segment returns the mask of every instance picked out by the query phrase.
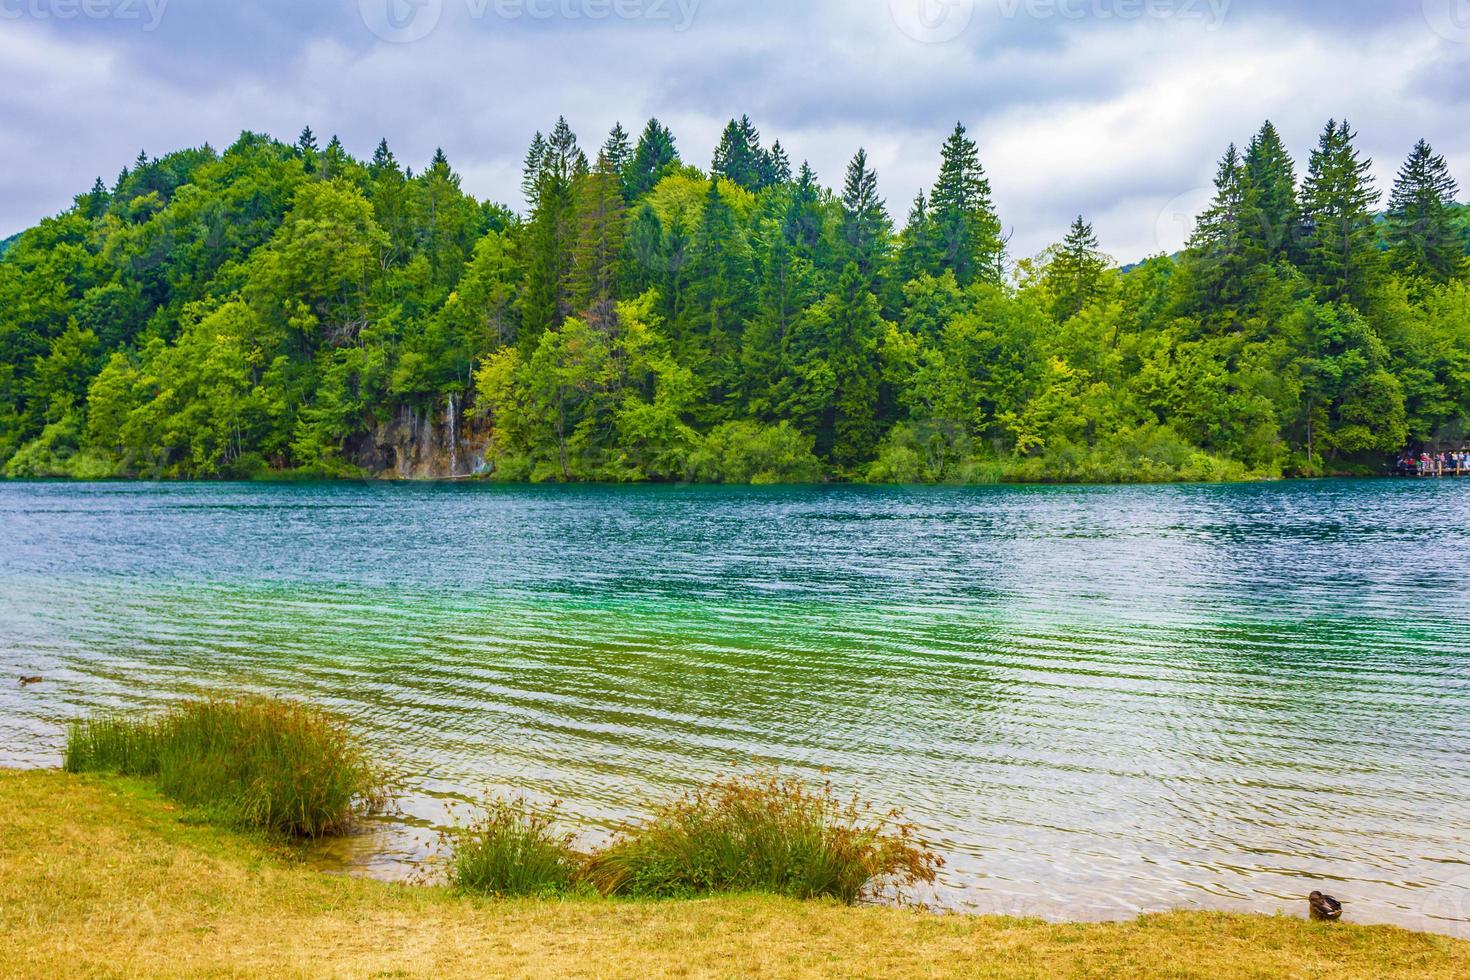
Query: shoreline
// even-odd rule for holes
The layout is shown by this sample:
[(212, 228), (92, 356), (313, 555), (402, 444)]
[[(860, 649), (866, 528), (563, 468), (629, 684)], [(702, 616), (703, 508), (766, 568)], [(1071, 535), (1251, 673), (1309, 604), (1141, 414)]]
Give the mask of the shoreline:
[(1118, 923), (1058, 923), (742, 896), (684, 901), (493, 900), (458, 896), (439, 886), (393, 884), (315, 871), (265, 839), (209, 827), (135, 780), (0, 769), (0, 920), (9, 940), (0, 955), (0, 974), (229, 972), (233, 975), (441, 974), (452, 971), (544, 976), (656, 974), (809, 976), (948, 975), (1016, 976), (1099, 975), (1232, 977), (1302, 974), (1354, 977), (1457, 977), (1470, 974), (1470, 941), (1392, 927), (1313, 923), (1297, 917), (1177, 911)]
[(1435, 482), (1458, 479), (1455, 475), (1406, 477), (1390, 472), (1358, 473), (1343, 472), (1308, 476), (1264, 476), (1233, 480), (1151, 480), (1102, 482), (1069, 480), (907, 483), (832, 480), (823, 482), (751, 484), (653, 480), (621, 482), (591, 481), (500, 481), (488, 476), (420, 477), (363, 476), (351, 477), (276, 475), (237, 479), (193, 477), (120, 477), (80, 478), (64, 476), (23, 477), (0, 477), (0, 485), (111, 485), (310, 486), (364, 485), (377, 486), (483, 486), (520, 489), (589, 487), (614, 488), (828, 489), (837, 488), (888, 489), (1075, 488), (1171, 487), (1180, 486), (1216, 487), (1299, 484), (1341, 481)]

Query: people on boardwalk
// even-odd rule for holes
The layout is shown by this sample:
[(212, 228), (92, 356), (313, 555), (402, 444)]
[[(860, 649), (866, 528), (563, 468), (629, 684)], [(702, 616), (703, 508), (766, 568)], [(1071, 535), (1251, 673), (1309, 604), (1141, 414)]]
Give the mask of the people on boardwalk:
[(1431, 452), (1425, 451), (1417, 453), (1405, 452), (1396, 459), (1395, 471), (1398, 475), (1411, 476), (1451, 476), (1470, 475), (1470, 450)]

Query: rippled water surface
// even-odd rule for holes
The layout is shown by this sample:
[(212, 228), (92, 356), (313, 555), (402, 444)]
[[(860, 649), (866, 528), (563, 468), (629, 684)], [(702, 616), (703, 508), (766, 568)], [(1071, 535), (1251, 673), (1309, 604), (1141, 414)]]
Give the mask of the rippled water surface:
[[(314, 699), (346, 712), (403, 775), (405, 813), (344, 847), (343, 859), (386, 875), (423, 856), (449, 805), (493, 789), (555, 799), (594, 835), (655, 799), (737, 764), (776, 764), (905, 808), (948, 857), (941, 902), (976, 910), (1092, 919), (1176, 906), (1296, 910), (1317, 881), (1348, 902), (1352, 918), (1470, 933), (1470, 481), (1116, 489), (621, 488), (0, 484), (0, 765), (57, 765), (66, 719), (102, 706), (148, 705), (202, 689), (243, 687)], [(45, 684), (19, 689), (20, 674), (44, 674)]]

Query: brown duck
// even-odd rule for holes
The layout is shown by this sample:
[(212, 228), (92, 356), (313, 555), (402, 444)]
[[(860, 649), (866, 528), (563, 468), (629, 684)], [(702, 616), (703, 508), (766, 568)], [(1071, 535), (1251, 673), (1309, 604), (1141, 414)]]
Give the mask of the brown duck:
[(39, 676), (22, 676), (20, 679), (20, 687), (26, 687), (34, 684), (38, 684), (43, 681), (43, 677)]
[(1340, 919), (1342, 914), (1342, 904), (1334, 898), (1319, 891), (1313, 891), (1309, 897), (1311, 918), (1316, 921), (1336, 921)]

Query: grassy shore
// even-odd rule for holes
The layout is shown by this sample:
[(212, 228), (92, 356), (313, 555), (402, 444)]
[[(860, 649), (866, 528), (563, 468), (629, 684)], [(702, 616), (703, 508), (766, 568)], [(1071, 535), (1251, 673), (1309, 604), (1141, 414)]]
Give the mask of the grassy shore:
[(518, 975), (545, 976), (965, 976), (969, 977), (1144, 976), (1220, 978), (1294, 976), (1444, 978), (1470, 976), (1470, 943), (1383, 927), (1325, 926), (1291, 918), (1178, 913), (1121, 924), (1059, 925), (753, 897), (669, 902), (492, 900), (461, 897), (439, 888), (390, 885), (311, 872), (255, 837), (214, 828), (138, 781), (116, 777), (0, 772), (0, 976), (151, 975), (311, 976)]

